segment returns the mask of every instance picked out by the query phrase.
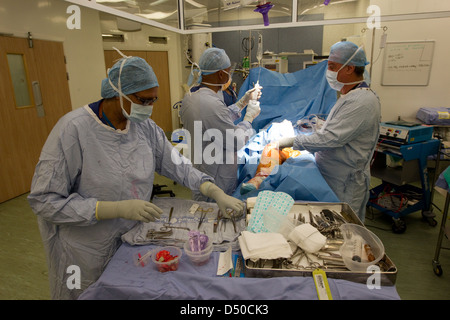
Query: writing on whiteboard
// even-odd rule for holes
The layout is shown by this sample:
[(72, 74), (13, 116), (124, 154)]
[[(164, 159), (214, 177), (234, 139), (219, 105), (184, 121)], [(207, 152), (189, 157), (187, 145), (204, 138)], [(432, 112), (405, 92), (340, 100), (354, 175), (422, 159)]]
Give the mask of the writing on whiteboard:
[(419, 42), (397, 42), (387, 43), (384, 62), (382, 82), (383, 85), (427, 85), (431, 69), (434, 45), (434, 41), (423, 41)]

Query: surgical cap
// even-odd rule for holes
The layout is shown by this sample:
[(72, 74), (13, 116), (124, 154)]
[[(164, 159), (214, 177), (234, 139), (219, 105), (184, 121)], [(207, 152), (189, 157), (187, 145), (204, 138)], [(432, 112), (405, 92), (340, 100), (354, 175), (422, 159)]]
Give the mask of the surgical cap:
[(355, 56), (353, 56), (359, 47), (355, 44), (351, 42), (347, 41), (343, 41), (337, 43), (332, 46), (330, 50), (330, 54), (328, 60), (334, 62), (341, 64), (345, 64), (351, 57), (351, 60), (346, 64), (356, 66), (364, 66), (368, 64), (364, 50), (362, 48), (357, 52)]
[(207, 48), (203, 53), (199, 60), (198, 64), (201, 70), (203, 75), (211, 74), (221, 70), (229, 68), (232, 65), (229, 58), (224, 50), (219, 48)]
[[(126, 95), (149, 89), (155, 87), (159, 86), (156, 76), (152, 68), (144, 59), (137, 57), (126, 57), (128, 58), (123, 58), (116, 62), (113, 67), (109, 70), (107, 78), (102, 80), (101, 95), (104, 98), (111, 98), (119, 95), (119, 93), (113, 89), (109, 82), (108, 78), (110, 79), (114, 86), (119, 89), (119, 85), (118, 82), (120, 73), (121, 88), (122, 93)], [(126, 59), (122, 68), (121, 73), (120, 72), (121, 64)]]

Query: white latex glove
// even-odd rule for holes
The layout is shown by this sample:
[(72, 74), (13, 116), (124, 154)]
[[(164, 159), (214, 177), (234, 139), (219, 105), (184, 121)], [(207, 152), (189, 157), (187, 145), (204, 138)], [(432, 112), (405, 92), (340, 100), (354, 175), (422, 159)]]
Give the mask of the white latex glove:
[(257, 84), (254, 88), (247, 91), (244, 95), (236, 104), (239, 108), (241, 110), (247, 106), (250, 100), (259, 100), (262, 94), (261, 91), (262, 87)]
[(274, 142), (277, 143), (279, 145), (279, 149), (285, 148), (288, 147), (293, 147), (293, 145), (295, 137), (284, 137), (286, 138), (282, 138), (279, 140)]
[(113, 219), (118, 218), (122, 218), (130, 220), (134, 220), (146, 222), (154, 221), (159, 218), (163, 211), (163, 210), (151, 203), (145, 200), (133, 199), (134, 200), (111, 201), (98, 201), (96, 208), (96, 216), (97, 220)]
[(261, 112), (260, 105), (259, 101), (254, 100), (250, 100), (247, 107), (246, 114), (243, 119), (244, 121), (248, 121), (251, 123), (260, 113)]
[(257, 83), (254, 87), (252, 91), (251, 90), (251, 95), (250, 100), (259, 100), (262, 94), (262, 89), (263, 87), (258, 84), (260, 83)]
[(200, 187), (200, 192), (204, 195), (215, 200), (222, 214), (226, 218), (230, 218), (230, 214), (226, 210), (229, 209), (234, 210), (234, 217), (238, 217), (242, 215), (244, 211), (244, 203), (240, 200), (226, 194), (216, 185), (209, 181), (203, 183)]

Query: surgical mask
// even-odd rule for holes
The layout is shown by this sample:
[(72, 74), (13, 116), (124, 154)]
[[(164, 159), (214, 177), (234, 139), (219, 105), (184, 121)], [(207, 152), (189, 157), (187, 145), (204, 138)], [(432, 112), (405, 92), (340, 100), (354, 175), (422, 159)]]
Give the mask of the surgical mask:
[(124, 116), (128, 119), (133, 122), (141, 122), (146, 120), (151, 116), (153, 108), (153, 104), (147, 105), (143, 105), (132, 102), (127, 96), (122, 96), (131, 102), (131, 106), (130, 113), (129, 115), (123, 107), (122, 108), (122, 112)]
[[(121, 88), (120, 73), (121, 75), (123, 65), (124, 65), (126, 59), (124, 59), (119, 70), (118, 85), (119, 88), (116, 88), (112, 82), (108, 77), (109, 82), (111, 86), (115, 91), (119, 93), (120, 99), (120, 105), (122, 110), (122, 114), (129, 120), (133, 122), (141, 122), (146, 120), (152, 115), (153, 105), (143, 105), (135, 103), (128, 97), (122, 93)], [(123, 98), (127, 99), (131, 104), (130, 110), (130, 114), (127, 113), (123, 106)]]
[(232, 78), (231, 74), (225, 71), (224, 72), (228, 74), (229, 77), (227, 83), (225, 83), (222, 87), (222, 91), (225, 91), (229, 86), (231, 84)]
[(202, 82), (202, 84), (205, 84), (213, 86), (221, 86), (221, 90), (224, 91), (227, 89), (230, 84), (231, 84), (232, 78), (231, 74), (224, 70), (221, 70), (224, 72), (229, 76), (227, 82), (224, 84), (214, 84), (210, 83)]
[(343, 83), (337, 80), (338, 74), (351, 60), (357, 53), (358, 51), (362, 49), (361, 45), (355, 52), (341, 67), (338, 71), (332, 71), (327, 69), (326, 72), (326, 78), (331, 88), (337, 91), (339, 91), (346, 85), (358, 84), (359, 83), (364, 82), (364, 80), (361, 80), (353, 82), (347, 83)]

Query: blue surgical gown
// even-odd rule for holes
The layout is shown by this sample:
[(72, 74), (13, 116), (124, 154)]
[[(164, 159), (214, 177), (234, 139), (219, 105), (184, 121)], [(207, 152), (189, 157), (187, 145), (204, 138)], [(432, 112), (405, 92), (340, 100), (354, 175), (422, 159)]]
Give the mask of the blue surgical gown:
[[(131, 199), (149, 200), (152, 193), (154, 174), (156, 172), (194, 190), (198, 190), (201, 183), (214, 180), (210, 177), (193, 168), (189, 161), (181, 162), (179, 152), (174, 152), (176, 166), (171, 158), (173, 148), (162, 130), (150, 119), (140, 123), (128, 122), (125, 130), (115, 130), (101, 122), (88, 105), (68, 113), (60, 119), (51, 132), (44, 146), (36, 167), (28, 200), (33, 210), (37, 215), (40, 230), (47, 256), (51, 294), (54, 299), (76, 299), (81, 292), (98, 279), (110, 259), (121, 244), (121, 236), (135, 226), (138, 222), (124, 219), (116, 219), (97, 221), (95, 217), (95, 209), (97, 201), (115, 201)], [(74, 266), (80, 270), (81, 289), (77, 289), (76, 281), (77, 275), (73, 270)]]
[(359, 86), (346, 94), (341, 96), (331, 110), (322, 128), (312, 135), (298, 135), (294, 141), (294, 149), (304, 149), (315, 153), (316, 164), (325, 180), (341, 201), (348, 203), (363, 223), (365, 216), (365, 208), (369, 197), (370, 175), (370, 163), (379, 135), (379, 126), (381, 118), (380, 103), (379, 99), (371, 89), (363, 86)]
[[(216, 185), (222, 189), (227, 194), (231, 195), (237, 185), (237, 158), (236, 153), (255, 132), (252, 128), (251, 123), (247, 121), (241, 121), (236, 126), (233, 122), (241, 116), (239, 108), (234, 104), (227, 107), (223, 99), (223, 95), (221, 91), (217, 93), (206, 87), (200, 87), (197, 91), (185, 94), (180, 111), (181, 120), (185, 129), (190, 133), (190, 139), (191, 159), (195, 167), (214, 178)], [(199, 200), (207, 200), (201, 194), (193, 192), (194, 199)], [(198, 121), (198, 126), (195, 125), (194, 121)], [(238, 141), (232, 137), (236, 135)]]

